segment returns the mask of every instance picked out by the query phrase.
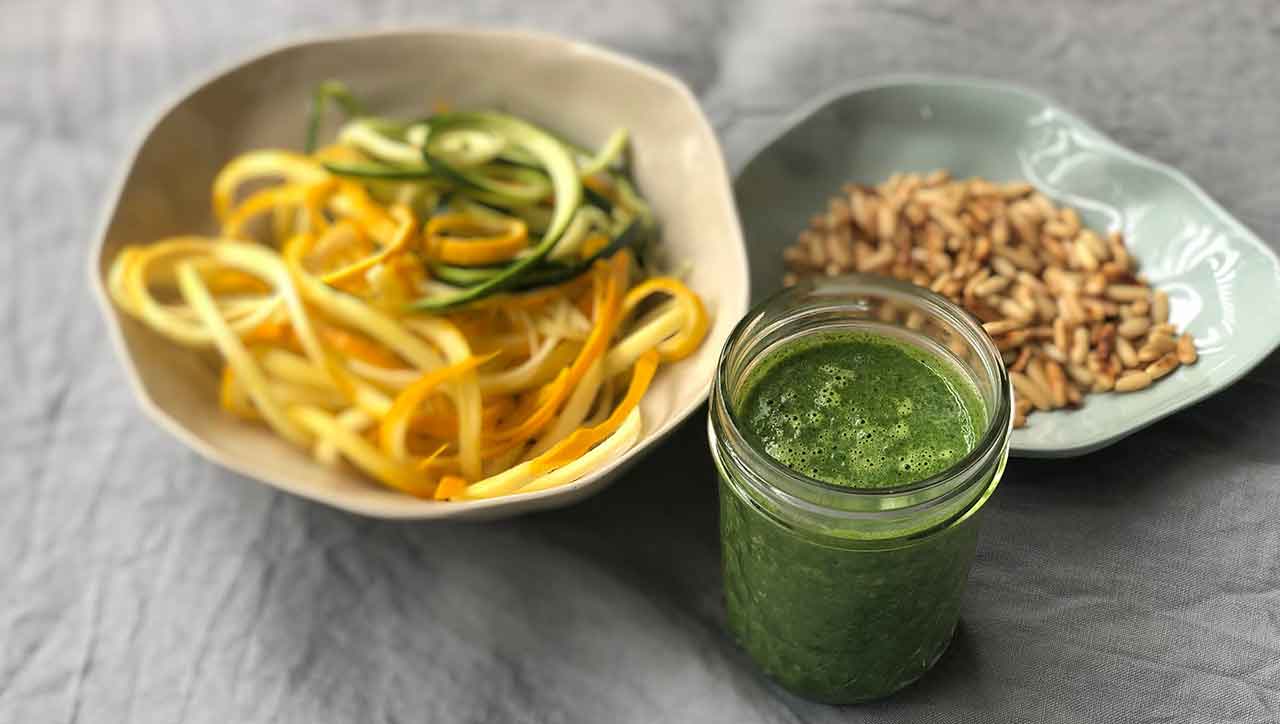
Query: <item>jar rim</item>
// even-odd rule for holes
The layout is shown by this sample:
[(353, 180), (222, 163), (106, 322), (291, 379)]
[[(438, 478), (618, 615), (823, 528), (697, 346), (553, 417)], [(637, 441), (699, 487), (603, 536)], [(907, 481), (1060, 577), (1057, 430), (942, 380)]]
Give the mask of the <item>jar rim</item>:
[[(856, 517), (940, 504), (967, 488), (956, 481), (980, 477), (990, 457), (1006, 445), (1012, 426), (1012, 388), (999, 350), (976, 318), (958, 305), (928, 289), (893, 278), (861, 273), (808, 281), (775, 292), (754, 306), (735, 326), (726, 341), (717, 364), (710, 412), (712, 432), (726, 434), (735, 453), (747, 452), (751, 465), (765, 468), (770, 480), (759, 474), (750, 475), (792, 506), (814, 507), (813, 499), (827, 499), (850, 503), (856, 513), (841, 506), (818, 505), (814, 512), (852, 512)], [(790, 297), (823, 295), (825, 287), (830, 287), (833, 299), (864, 293), (905, 300), (923, 306), (961, 332), (980, 357), (986, 372), (991, 376), (995, 402), (987, 408), (986, 428), (970, 450), (948, 467), (916, 482), (887, 488), (862, 488), (833, 484), (791, 469), (746, 441), (739, 415), (731, 401), (727, 369), (733, 351), (749, 340), (753, 327), (773, 306)], [(813, 495), (800, 495), (769, 481), (785, 480), (790, 488)], [(802, 314), (785, 315), (774, 324), (780, 325)], [(894, 506), (893, 502), (904, 498), (918, 503)]]

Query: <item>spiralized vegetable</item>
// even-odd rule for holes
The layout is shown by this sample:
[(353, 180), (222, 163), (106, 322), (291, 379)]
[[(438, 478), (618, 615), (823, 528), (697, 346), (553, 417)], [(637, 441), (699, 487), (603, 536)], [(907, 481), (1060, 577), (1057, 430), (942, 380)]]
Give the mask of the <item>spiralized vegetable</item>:
[[(707, 333), (708, 315), (699, 297), (675, 277), (653, 275), (637, 258), (653, 233), (652, 215), (625, 173), (626, 132), (618, 131), (593, 155), (513, 117), (481, 113), (408, 124), (368, 117), (351, 119), (337, 134), (338, 142), (305, 155), (282, 150), (251, 151), (228, 162), (212, 184), (213, 210), (222, 227), (215, 237), (181, 236), (121, 249), (108, 272), (109, 291), (118, 307), (177, 344), (216, 352), (223, 362), (218, 404), (231, 415), (265, 426), (327, 465), (350, 464), (386, 486), (413, 496), (448, 502), (541, 491), (581, 478), (633, 446), (644, 430), (639, 405), (661, 363), (683, 359), (695, 351)], [(317, 95), (318, 103), (335, 96), (348, 111), (360, 107), (340, 85), (326, 84)], [(308, 127), (313, 139), (321, 122), (317, 110)]]

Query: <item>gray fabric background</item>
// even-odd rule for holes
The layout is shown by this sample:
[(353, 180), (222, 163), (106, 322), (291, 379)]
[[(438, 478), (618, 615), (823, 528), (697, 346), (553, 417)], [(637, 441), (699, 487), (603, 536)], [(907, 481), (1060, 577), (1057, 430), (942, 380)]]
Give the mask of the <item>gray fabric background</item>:
[[(691, 84), (715, 123), (733, 166), (793, 107), (851, 78), (895, 70), (951, 71), (1013, 80), (1042, 89), (1131, 148), (1181, 167), (1265, 239), (1280, 240), (1280, 4), (1183, 2), (1168, 4), (825, 2), (452, 2), (308, 3), (1, 0), (0, 5), (0, 576), (0, 722), (698, 722), (1277, 722), (1280, 715), (1280, 357), (1275, 355), (1230, 390), (1098, 454), (1070, 462), (1015, 462), (993, 504), (953, 648), (927, 680), (888, 701), (847, 710), (812, 705), (779, 692), (761, 679), (723, 634), (714, 490), (699, 417), (611, 490), (575, 508), (492, 525), (424, 525), (365, 520), (287, 497), (205, 463), (162, 434), (139, 414), (112, 359), (85, 287), (85, 254), (111, 180), (155, 107), (201, 73), (297, 31), (432, 21), (536, 27), (593, 40), (668, 68)], [(1256, 313), (1280, 318), (1275, 300), (1257, 300)]]

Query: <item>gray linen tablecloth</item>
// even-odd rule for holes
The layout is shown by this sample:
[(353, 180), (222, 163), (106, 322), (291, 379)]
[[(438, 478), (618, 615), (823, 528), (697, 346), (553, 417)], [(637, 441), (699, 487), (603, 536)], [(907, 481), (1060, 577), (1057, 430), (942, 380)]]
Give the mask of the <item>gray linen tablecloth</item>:
[[(992, 506), (952, 650), (924, 681), (888, 701), (843, 710), (803, 702), (767, 684), (724, 634), (713, 480), (701, 414), (611, 490), (575, 508), (485, 526), (394, 523), (359, 518), (289, 497), (206, 463), (144, 420), (127, 389), (85, 288), (85, 257), (109, 184), (156, 106), (205, 71), (297, 32), (426, 22), (534, 27), (588, 39), (660, 65), (686, 80), (704, 102), (735, 168), (782, 116), (814, 96), (858, 77), (901, 70), (946, 71), (1006, 79), (1044, 90), (1125, 144), (1186, 171), (1265, 240), (1280, 239), (1280, 4), (1187, 2), (1167, 4), (844, 2), (419, 2), (320, 3), (1, 0), (0, 5), (0, 543), (0, 722), (836, 722), (1278, 722), (1280, 713), (1280, 356), (1274, 355), (1234, 388), (1100, 453), (1064, 462), (1015, 461)], [(1280, 319), (1277, 300), (1248, 300), (1256, 313)]]

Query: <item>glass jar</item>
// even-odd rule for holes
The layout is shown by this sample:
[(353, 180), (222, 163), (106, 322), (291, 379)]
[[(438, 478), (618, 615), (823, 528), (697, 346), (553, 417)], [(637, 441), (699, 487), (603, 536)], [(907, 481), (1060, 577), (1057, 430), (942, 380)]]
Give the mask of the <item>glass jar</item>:
[[(778, 293), (753, 309), (734, 329), (722, 353), (710, 401), (709, 438), (719, 475), (722, 552), (728, 621), (733, 634), (766, 673), (795, 694), (830, 703), (851, 703), (885, 696), (915, 681), (937, 662), (954, 633), (962, 593), (975, 551), (982, 508), (997, 486), (1007, 458), (1012, 419), (1011, 387), (999, 353), (976, 319), (948, 301), (920, 287), (877, 276), (853, 275), (806, 282)], [(833, 485), (795, 472), (749, 444), (735, 415), (754, 365), (784, 345), (808, 335), (843, 331), (874, 332), (924, 349), (972, 382), (987, 415), (974, 448), (949, 468), (929, 478), (898, 488), (862, 488)]]

